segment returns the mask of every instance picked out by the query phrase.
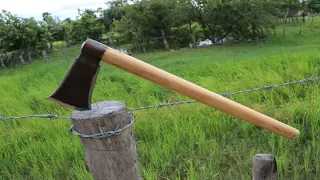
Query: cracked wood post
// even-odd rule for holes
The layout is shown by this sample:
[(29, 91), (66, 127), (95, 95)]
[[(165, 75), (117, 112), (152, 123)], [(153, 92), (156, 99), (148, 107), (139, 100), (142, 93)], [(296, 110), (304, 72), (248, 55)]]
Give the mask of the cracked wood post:
[(167, 40), (167, 38), (164, 30), (163, 29), (159, 29), (161, 30), (161, 33), (163, 41), (164, 44), (166, 49), (169, 50), (170, 48), (169, 44)]
[(25, 61), (23, 57), (24, 52), (22, 52), (19, 57), (20, 61), (20, 65), (24, 65), (25, 63)]
[(196, 28), (193, 27), (192, 30), (192, 36), (191, 34), (192, 40), (192, 48), (196, 48), (197, 43), (196, 40), (197, 42), (196, 37)]
[(42, 52), (42, 54), (44, 61), (48, 61), (48, 58), (45, 50), (40, 51)]
[(1, 67), (6, 68), (6, 67), (2, 58), (2, 55), (0, 53), (0, 63)]
[[(123, 131), (118, 135), (99, 139), (80, 137), (86, 152), (86, 161), (89, 169), (95, 180), (113, 180), (117, 179), (122, 180), (140, 180), (141, 178), (137, 157), (135, 140), (132, 127), (130, 127)], [(105, 132), (114, 130), (118, 127), (119, 129), (129, 124), (131, 121), (123, 103), (115, 101), (106, 101), (91, 105), (93, 110), (83, 111), (74, 111), (71, 118), (73, 123), (74, 128), (77, 132), (90, 135), (100, 133), (101, 131)]]
[(254, 156), (253, 163), (253, 180), (277, 180), (277, 166), (275, 158), (272, 155), (268, 154), (258, 154)]

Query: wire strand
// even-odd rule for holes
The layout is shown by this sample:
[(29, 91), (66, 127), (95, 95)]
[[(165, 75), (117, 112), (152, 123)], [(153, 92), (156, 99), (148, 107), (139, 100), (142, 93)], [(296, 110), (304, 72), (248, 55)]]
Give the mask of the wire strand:
[[(221, 95), (228, 98), (235, 95), (238, 95), (246, 93), (251, 93), (257, 91), (265, 91), (280, 87), (289, 86), (299, 84), (303, 84), (312, 83), (320, 80), (320, 77), (315, 77), (313, 76), (308, 78), (300, 80), (289, 82), (278, 84), (273, 84), (266, 86), (244, 90), (228, 93), (223, 93), (219, 94)], [(11, 117), (5, 116), (0, 114), (0, 121), (14, 120), (18, 120), (32, 118), (45, 118), (53, 120), (58, 119), (70, 119), (70, 117), (65, 116), (61, 116), (53, 114), (36, 114), (23, 116)], [(163, 103), (155, 105), (146, 106), (134, 108), (127, 108), (128, 111), (149, 110), (147, 109), (160, 109), (166, 107), (174, 108), (172, 107), (174, 106), (187, 104), (191, 104), (199, 101), (193, 100), (189, 100), (187, 101), (183, 101), (171, 102)]]

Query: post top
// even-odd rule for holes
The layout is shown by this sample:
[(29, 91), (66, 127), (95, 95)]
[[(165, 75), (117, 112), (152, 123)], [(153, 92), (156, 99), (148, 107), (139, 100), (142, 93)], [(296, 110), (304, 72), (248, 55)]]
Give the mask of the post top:
[(91, 110), (81, 111), (77, 110), (73, 111), (71, 118), (71, 119), (76, 120), (87, 120), (93, 118), (93, 119), (119, 113), (124, 111), (126, 107), (124, 103), (117, 101), (105, 101), (93, 104), (92, 103), (92, 108)]
[(269, 160), (274, 160), (274, 157), (270, 154), (256, 154), (254, 157), (254, 159)]

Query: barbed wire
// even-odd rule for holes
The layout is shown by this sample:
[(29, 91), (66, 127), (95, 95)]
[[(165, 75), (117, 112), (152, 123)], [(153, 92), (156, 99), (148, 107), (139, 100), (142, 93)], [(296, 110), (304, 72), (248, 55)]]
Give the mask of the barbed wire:
[[(261, 91), (270, 90), (274, 88), (292, 85), (300, 84), (304, 84), (314, 82), (320, 80), (320, 77), (315, 77), (313, 76), (308, 78), (296, 81), (288, 82), (280, 84), (274, 84), (257, 88), (248, 89), (230, 93), (223, 93), (219, 94), (221, 95), (228, 98), (229, 97), (236, 95), (247, 93), (249, 93), (257, 91)], [(188, 101), (172, 102), (164, 103), (156, 105), (140, 107), (136, 108), (126, 108), (130, 111), (134, 111), (152, 109), (158, 109), (166, 107), (170, 107), (171, 108), (176, 105), (190, 104), (198, 102), (199, 101), (194, 100), (190, 100)]]
[[(219, 94), (221, 95), (228, 98), (232, 96), (241, 94), (254, 92), (257, 91), (261, 91), (270, 90), (278, 87), (282, 87), (292, 85), (301, 84), (312, 83), (320, 80), (320, 77), (317, 77), (313, 76), (308, 78), (300, 80), (289, 82), (278, 84), (272, 84), (267, 86), (263, 86), (258, 88), (255, 88), (228, 93), (223, 93)], [(147, 106), (134, 108), (127, 108), (128, 111), (149, 110), (147, 109), (158, 109), (166, 107), (174, 108), (172, 107), (174, 106), (186, 104), (190, 104), (198, 102), (199, 101), (193, 100), (187, 100), (189, 101), (184, 101), (170, 102)], [(65, 116), (61, 116), (53, 114), (37, 114), (24, 116), (14, 117), (8, 117), (0, 114), (0, 121), (12, 120), (16, 120), (32, 118), (37, 118), (58, 119), (70, 119), (70, 117)]]
[(73, 126), (68, 130), (74, 134), (83, 138), (93, 138), (98, 139), (108, 137), (120, 135), (122, 131), (126, 130), (127, 129), (133, 125), (135, 121), (135, 115), (131, 113), (128, 114), (130, 120), (129, 124), (128, 124), (122, 128), (119, 129), (120, 124), (119, 126), (118, 124), (115, 130), (114, 130), (103, 132), (100, 126), (99, 129), (100, 132), (95, 134), (88, 134), (80, 133), (75, 130)]
[(61, 116), (53, 114), (37, 114), (24, 116), (14, 117), (8, 117), (0, 114), (0, 121), (13, 120), (18, 120), (32, 118), (39, 118), (56, 119), (70, 119), (70, 117), (65, 116)]

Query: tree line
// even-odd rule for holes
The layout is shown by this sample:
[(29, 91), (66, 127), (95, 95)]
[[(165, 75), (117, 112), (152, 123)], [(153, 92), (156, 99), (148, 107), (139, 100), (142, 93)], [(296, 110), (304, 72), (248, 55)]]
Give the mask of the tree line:
[(199, 39), (209, 39), (214, 42), (219, 42), (228, 36), (238, 41), (255, 40), (265, 39), (276, 27), (283, 18), (287, 21), (287, 17), (295, 17), (300, 13), (304, 17), (311, 14), (312, 15), (320, 11), (320, 0), (214, 0), (136, 0), (132, 1), (124, 0), (114, 0), (105, 4), (107, 6), (96, 9), (86, 9), (82, 10), (78, 9), (78, 15), (76, 20), (66, 19), (61, 21), (59, 18), (54, 18), (48, 11), (42, 14), (43, 20), (38, 21), (33, 18), (27, 18), (19, 17), (7, 11), (3, 10), (0, 14), (0, 54), (13, 51), (22, 51), (30, 58), (30, 53), (36, 53), (40, 50), (47, 50), (53, 48), (53, 43), (57, 41), (63, 41), (69, 44), (75, 44), (80, 43), (90, 38), (103, 42), (111, 46), (123, 44), (130, 44), (133, 51), (145, 51), (163, 48), (167, 49), (174, 48), (185, 47), (190, 44), (194, 48)]

